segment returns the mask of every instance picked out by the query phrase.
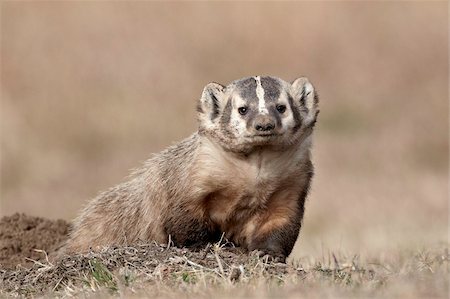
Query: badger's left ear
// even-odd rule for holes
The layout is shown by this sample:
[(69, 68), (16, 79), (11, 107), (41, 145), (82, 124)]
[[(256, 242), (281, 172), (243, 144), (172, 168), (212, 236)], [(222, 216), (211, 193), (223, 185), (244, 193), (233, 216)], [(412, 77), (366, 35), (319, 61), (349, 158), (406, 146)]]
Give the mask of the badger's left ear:
[(206, 85), (203, 90), (202, 95), (198, 103), (197, 110), (200, 123), (206, 126), (213, 125), (220, 112), (222, 108), (222, 104), (224, 95), (224, 86), (214, 82)]
[(318, 95), (314, 87), (306, 77), (301, 77), (293, 81), (291, 85), (291, 93), (297, 103), (300, 103), (300, 106), (305, 113), (306, 111), (306, 115), (304, 115), (304, 120), (307, 125), (312, 124), (316, 121), (317, 116), (319, 112), (318, 105), (319, 100)]

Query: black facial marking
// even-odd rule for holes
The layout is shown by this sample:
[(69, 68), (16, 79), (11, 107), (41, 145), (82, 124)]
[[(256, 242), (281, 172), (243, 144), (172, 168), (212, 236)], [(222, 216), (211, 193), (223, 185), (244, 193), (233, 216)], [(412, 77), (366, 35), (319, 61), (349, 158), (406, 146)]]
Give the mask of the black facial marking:
[(276, 79), (269, 77), (261, 77), (261, 83), (262, 87), (264, 90), (264, 97), (266, 102), (272, 102), (277, 101), (280, 95), (281, 85)]
[(274, 118), (275, 118), (276, 122), (276, 126), (277, 128), (281, 128), (282, 124), (282, 120), (281, 117), (282, 117), (278, 111), (277, 112), (276, 106), (271, 106), (269, 109), (270, 116)]
[(291, 107), (295, 124), (294, 128), (293, 129), (294, 133), (300, 129), (301, 127), (302, 121), (301, 116), (298, 110), (297, 105), (294, 105), (294, 102), (293, 98), (289, 95), (288, 96), (288, 100), (289, 104)]
[(254, 78), (250, 77), (236, 82), (236, 88), (238, 91), (240, 96), (245, 100), (257, 100), (256, 89), (257, 86), (256, 81)]
[(232, 107), (231, 103), (231, 99), (228, 99), (222, 115), (222, 117), (220, 121), (222, 125), (222, 127), (227, 127), (230, 121), (231, 115), (231, 111)]

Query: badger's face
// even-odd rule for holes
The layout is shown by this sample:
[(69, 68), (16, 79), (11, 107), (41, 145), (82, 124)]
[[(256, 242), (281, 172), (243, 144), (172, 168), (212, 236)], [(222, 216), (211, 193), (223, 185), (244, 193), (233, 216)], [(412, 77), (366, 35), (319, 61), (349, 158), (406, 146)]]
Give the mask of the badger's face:
[(225, 87), (215, 83), (208, 84), (205, 88), (198, 107), (200, 127), (200, 132), (211, 137), (225, 148), (232, 151), (250, 151), (254, 148), (264, 146), (280, 148), (295, 144), (303, 139), (306, 134), (310, 134), (315, 122), (317, 114), (317, 96), (311, 83), (305, 78), (299, 78), (291, 84), (280, 79), (272, 77), (262, 77), (256, 76), (235, 81)]

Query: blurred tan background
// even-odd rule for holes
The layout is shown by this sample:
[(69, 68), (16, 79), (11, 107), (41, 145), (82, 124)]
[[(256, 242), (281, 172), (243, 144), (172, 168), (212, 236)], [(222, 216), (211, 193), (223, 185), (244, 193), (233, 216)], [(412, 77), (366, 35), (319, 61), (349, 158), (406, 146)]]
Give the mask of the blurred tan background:
[(239, 3), (81, 2), (1, 2), (1, 216), (21, 212), (45, 217), (71, 219), (89, 198), (119, 182), (151, 154), (187, 136), (196, 129), (195, 106), (204, 85), (211, 81), (226, 83), (242, 77), (260, 74), (275, 75), (290, 81), (301, 75), (309, 76), (321, 95), (321, 112), (315, 136), (314, 158), (316, 173), (308, 203), (304, 226), (293, 256), (319, 255), (328, 250), (366, 253), (403, 248), (417, 250), (446, 242), (448, 226), (448, 8), (446, 2), (331, 2)]

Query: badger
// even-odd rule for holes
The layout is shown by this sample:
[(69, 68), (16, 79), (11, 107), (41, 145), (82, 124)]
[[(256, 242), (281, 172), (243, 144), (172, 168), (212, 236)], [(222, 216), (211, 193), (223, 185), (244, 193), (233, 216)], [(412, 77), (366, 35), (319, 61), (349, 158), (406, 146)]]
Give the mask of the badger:
[(304, 213), (304, 207), (313, 174), (311, 155), (312, 134), (318, 114), (318, 97), (314, 87), (307, 78), (301, 77), (290, 83), (272, 76), (256, 76), (236, 80), (226, 86), (216, 83), (210, 83), (205, 86), (197, 106), (198, 130), (189, 137), (146, 160), (143, 166), (132, 172), (126, 181), (100, 194), (88, 203), (73, 224), (73, 228), (64, 249), (65, 253), (83, 252), (113, 245), (124, 245), (139, 241), (154, 241), (160, 244), (170, 242), (179, 247), (200, 247), (224, 237), (237, 246), (284, 261), (291, 252), (299, 234)]

